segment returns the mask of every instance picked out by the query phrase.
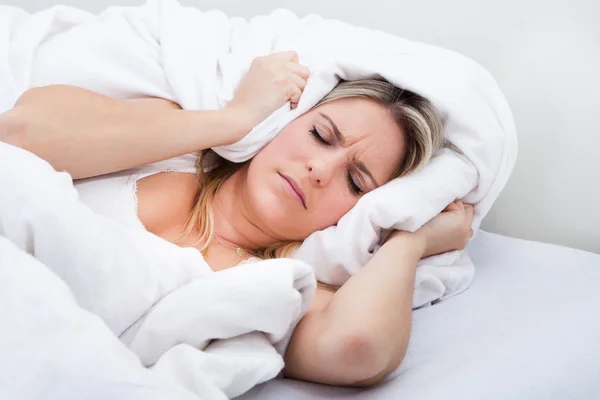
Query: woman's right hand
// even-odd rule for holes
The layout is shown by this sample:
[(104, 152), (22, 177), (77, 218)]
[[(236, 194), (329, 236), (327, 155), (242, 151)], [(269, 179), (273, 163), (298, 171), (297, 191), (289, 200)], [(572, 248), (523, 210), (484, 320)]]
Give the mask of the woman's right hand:
[(285, 51), (255, 58), (252, 63), (247, 73), (242, 80), (232, 100), (227, 104), (226, 108), (237, 111), (248, 122), (250, 130), (261, 122), (290, 100), (292, 110), (296, 107), (310, 74), (308, 68), (298, 63), (298, 54), (293, 51)]
[(421, 237), (425, 244), (424, 257), (443, 253), (448, 251), (464, 249), (473, 235), (473, 231), (471, 228), (474, 210), (472, 205), (463, 203), (461, 200), (457, 200), (446, 207), (443, 211), (420, 228), (415, 234)]

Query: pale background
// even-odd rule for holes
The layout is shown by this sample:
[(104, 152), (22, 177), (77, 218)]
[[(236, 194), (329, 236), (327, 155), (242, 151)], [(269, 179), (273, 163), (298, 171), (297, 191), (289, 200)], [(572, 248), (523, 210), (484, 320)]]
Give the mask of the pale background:
[[(495, 1), (467, 0), (433, 0), (409, 1), (371, 0), (367, 1), (321, 0), (280, 1), (274, 0), (205, 1), (181, 0), (181, 4), (198, 6), (202, 9), (219, 8), (231, 16), (247, 17), (267, 13), (276, 8), (287, 8), (302, 16), (312, 12), (416, 40), (435, 44), (458, 51), (478, 61), (494, 75), (512, 107), (518, 129), (520, 152), (514, 173), (507, 187), (483, 225), (484, 229), (512, 236), (567, 245), (600, 253), (600, 120), (600, 3), (595, 0), (499, 0)], [(0, 4), (19, 6), (32, 12), (60, 3), (97, 12), (109, 5), (140, 5), (143, 0), (0, 0)]]

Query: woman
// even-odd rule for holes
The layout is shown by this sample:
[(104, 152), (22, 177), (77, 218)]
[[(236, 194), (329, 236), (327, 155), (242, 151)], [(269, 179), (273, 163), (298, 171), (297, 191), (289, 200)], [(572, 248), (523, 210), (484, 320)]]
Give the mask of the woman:
[[(223, 161), (214, 169), (205, 169), (201, 158), (188, 154), (235, 142), (287, 101), (296, 106), (310, 72), (299, 63), (293, 51), (256, 58), (230, 103), (220, 111), (182, 111), (178, 105), (164, 99), (145, 99), (123, 102), (75, 87), (57, 86), (33, 89), (23, 95), (12, 110), (0, 117), (0, 139), (20, 146), (47, 160), (58, 170), (67, 170), (75, 180), (83, 201), (103, 213), (182, 246), (192, 246), (201, 251), (210, 267), (217, 271), (259, 258), (285, 255), (311, 233), (335, 224), (364, 194), (396, 177), (403, 176), (422, 167), (442, 144), (442, 122), (434, 107), (424, 98), (376, 79), (341, 83), (314, 108), (286, 126), (281, 133), (250, 161), (237, 165)], [(320, 286), (309, 311), (297, 326), (286, 354), (285, 376), (336, 385), (368, 385), (376, 383), (400, 364), (406, 350), (411, 324), (411, 306), (416, 264), (419, 258), (464, 247), (471, 236), (472, 207), (457, 201), (415, 233), (394, 231), (367, 265), (338, 290)]]

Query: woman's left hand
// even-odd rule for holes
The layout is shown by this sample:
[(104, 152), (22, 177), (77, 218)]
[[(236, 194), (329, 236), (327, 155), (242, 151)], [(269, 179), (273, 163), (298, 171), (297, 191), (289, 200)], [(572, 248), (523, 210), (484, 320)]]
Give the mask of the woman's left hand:
[(471, 228), (473, 217), (474, 209), (472, 205), (463, 203), (461, 200), (457, 200), (447, 206), (443, 211), (420, 228), (415, 234), (422, 237), (425, 242), (425, 246), (424, 257), (443, 253), (448, 251), (459, 250), (463, 250), (469, 242), (474, 233)]
[(455, 250), (463, 250), (470, 240), (473, 235), (473, 231), (471, 228), (474, 210), (472, 205), (463, 203), (460, 199), (450, 204), (439, 214), (424, 225), (414, 233), (399, 231), (392, 232), (386, 240), (386, 242), (397, 236), (410, 235), (422, 246), (423, 252), (422, 258)]

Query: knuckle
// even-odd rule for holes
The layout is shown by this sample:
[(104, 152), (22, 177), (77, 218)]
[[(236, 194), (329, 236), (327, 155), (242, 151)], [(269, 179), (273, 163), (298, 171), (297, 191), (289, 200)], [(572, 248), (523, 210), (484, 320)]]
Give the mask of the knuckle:
[(461, 237), (460, 245), (461, 243), (460, 250), (463, 250), (468, 244), (470, 240), (470, 238), (468, 234), (466, 234)]
[(300, 93), (298, 89), (292, 85), (290, 85), (287, 90), (289, 97), (293, 99), (297, 99), (299, 97), (299, 93)]
[(308, 78), (310, 76), (310, 72), (309, 68), (308, 68), (304, 66), (303, 65), (302, 72), (302, 76), (306, 78)]
[(289, 90), (288, 84), (288, 80), (285, 74), (281, 74), (276, 74), (273, 79), (275, 84), (280, 85), (278, 86), (286, 87), (286, 90)]
[(296, 73), (296, 74), (300, 79), (301, 82), (306, 83), (306, 82), (308, 78), (308, 76), (302, 72), (298, 72), (300, 73)]
[(261, 69), (264, 68), (267, 63), (265, 59), (262, 57), (258, 57), (254, 59), (253, 60), (251, 64), (251, 68), (257, 69)]

